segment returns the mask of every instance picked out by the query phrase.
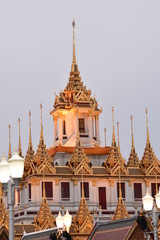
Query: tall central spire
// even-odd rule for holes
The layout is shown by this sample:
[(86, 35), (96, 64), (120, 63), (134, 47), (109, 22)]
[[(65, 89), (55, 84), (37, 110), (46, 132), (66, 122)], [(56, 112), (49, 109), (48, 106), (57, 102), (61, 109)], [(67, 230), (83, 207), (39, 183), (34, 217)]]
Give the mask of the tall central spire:
[(76, 59), (75, 48), (75, 24), (76, 26), (74, 19), (72, 23), (73, 29), (73, 63), (75, 64), (76, 63)]

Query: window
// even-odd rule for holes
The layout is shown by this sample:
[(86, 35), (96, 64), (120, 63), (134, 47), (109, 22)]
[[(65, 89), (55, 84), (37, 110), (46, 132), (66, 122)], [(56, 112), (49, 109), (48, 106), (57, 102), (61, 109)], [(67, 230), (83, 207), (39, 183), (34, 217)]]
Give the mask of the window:
[(20, 205), (20, 189), (19, 188), (15, 188), (15, 192), (14, 190), (15, 196), (15, 206)]
[(142, 199), (142, 184), (140, 183), (134, 183), (134, 197), (135, 201), (141, 201)]
[[(47, 200), (52, 200), (53, 198), (53, 183), (51, 182), (44, 182), (45, 184), (45, 192)], [(42, 198), (43, 196), (43, 181), (42, 183)]]
[(70, 200), (70, 189), (69, 182), (61, 182), (61, 195), (62, 201), (66, 201)]
[[(156, 183), (151, 183), (151, 187), (152, 197), (155, 197), (156, 193)], [(157, 183), (157, 191), (159, 189), (160, 185), (160, 183)]]
[[(122, 198), (125, 199), (125, 183), (122, 182), (121, 184), (120, 182), (121, 186)], [(119, 182), (117, 182), (117, 198), (119, 198)]]
[(85, 133), (85, 123), (83, 118), (79, 118), (79, 132), (81, 133)]
[[(84, 191), (84, 195), (87, 201), (89, 198), (89, 183), (87, 182), (83, 182)], [(80, 188), (81, 194), (82, 197), (82, 182), (81, 182), (80, 186), (81, 190)]]
[(28, 186), (28, 201), (31, 201), (31, 183), (29, 183)]
[(66, 124), (64, 119), (62, 122), (63, 131), (63, 135), (66, 135)]

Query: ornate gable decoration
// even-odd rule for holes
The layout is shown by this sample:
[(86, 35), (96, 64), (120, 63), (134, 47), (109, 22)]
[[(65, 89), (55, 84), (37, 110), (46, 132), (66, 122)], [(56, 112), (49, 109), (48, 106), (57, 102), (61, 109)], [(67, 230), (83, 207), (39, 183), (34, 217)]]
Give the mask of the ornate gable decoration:
[(73, 220), (73, 225), (72, 223), (75, 232), (80, 234), (84, 233), (85, 234), (90, 234), (91, 230), (92, 232), (93, 224), (93, 218), (88, 208), (86, 200), (84, 196), (83, 181), (82, 182), (82, 195), (80, 205), (76, 216)]
[(74, 151), (74, 152), (71, 158), (68, 162), (69, 167), (70, 167), (74, 174), (82, 174), (82, 172), (86, 174), (93, 174), (93, 171), (90, 164), (90, 161), (84, 152), (84, 151), (81, 145), (79, 135), (78, 133), (76, 144)]

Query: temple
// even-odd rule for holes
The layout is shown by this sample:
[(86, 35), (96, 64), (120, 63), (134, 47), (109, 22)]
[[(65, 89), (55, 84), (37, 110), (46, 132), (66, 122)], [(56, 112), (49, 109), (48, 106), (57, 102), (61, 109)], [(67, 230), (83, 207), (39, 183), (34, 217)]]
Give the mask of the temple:
[[(75, 47), (75, 23), (73, 20), (73, 57), (68, 81), (66, 86), (63, 91), (56, 95), (50, 115), (53, 119), (54, 130), (53, 135), (53, 143), (51, 147), (47, 149), (43, 133), (43, 107), (40, 103), (40, 136), (37, 150), (34, 150), (32, 143), (31, 114), (29, 111), (29, 135), (28, 148), (25, 156), (24, 173), (19, 186), (19, 191), (15, 191), (15, 239), (23, 235), (23, 231), (28, 232), (47, 229), (55, 227), (55, 220), (60, 210), (63, 215), (67, 208), (72, 215), (73, 221), (70, 230), (71, 236), (75, 239), (87, 239), (92, 230), (95, 222), (105, 223), (112, 219), (113, 221), (126, 219), (130, 216), (133, 217), (141, 209), (142, 199), (148, 187), (152, 196), (154, 196), (160, 184), (160, 163), (154, 153), (149, 136), (148, 109), (146, 109), (146, 131), (147, 135), (146, 144), (143, 155), (141, 160), (137, 155), (134, 141), (133, 120), (133, 116), (131, 116), (131, 151), (127, 162), (123, 158), (120, 147), (119, 122), (117, 126), (118, 137), (116, 138), (115, 130), (114, 107), (112, 107), (112, 141), (110, 146), (102, 146), (101, 143), (99, 125), (99, 117), (102, 112), (98, 105), (97, 101), (90, 90), (85, 86), (81, 78), (79, 68), (76, 60)], [(0, 185), (0, 219), (1, 230), (0, 235), (7, 239), (8, 229), (8, 215), (6, 206), (7, 202), (7, 198), (3, 193), (2, 186)], [(20, 125), (20, 119), (18, 119), (19, 129), (19, 133), (18, 154), (22, 156), (21, 136)], [(10, 158), (12, 153), (11, 144), (11, 128), (9, 124), (9, 147), (8, 158)]]

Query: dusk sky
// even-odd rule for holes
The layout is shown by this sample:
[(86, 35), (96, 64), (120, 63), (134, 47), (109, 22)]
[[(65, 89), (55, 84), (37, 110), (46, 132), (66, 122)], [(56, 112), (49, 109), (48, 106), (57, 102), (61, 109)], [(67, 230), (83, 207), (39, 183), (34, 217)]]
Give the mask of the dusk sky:
[(76, 55), (81, 77), (87, 88), (91, 89), (103, 111), (100, 118), (100, 134), (102, 143), (104, 147), (104, 126), (107, 131), (107, 145), (111, 145), (112, 131), (112, 105), (115, 109), (115, 124), (118, 120), (120, 124), (120, 146), (123, 157), (127, 160), (131, 149), (131, 130), (130, 117), (133, 113), (134, 138), (136, 150), (140, 159), (141, 159), (146, 143), (146, 122), (145, 109), (148, 108), (149, 130), (151, 144), (157, 157), (160, 158), (160, 102), (159, 98), (160, 88), (160, 1), (136, 0), (78, 0), (33, 0), (0, 0), (0, 117), (0, 154), (4, 153), (8, 157), (8, 124), (11, 123), (11, 135), (12, 153), (15, 146), (18, 146), (18, 117), (21, 117), (21, 131), (22, 151), (25, 156), (28, 145), (28, 113), (30, 109), (32, 116), (32, 139), (35, 152), (39, 143), (40, 131), (40, 102), (43, 106), (43, 121), (45, 142), (48, 148), (53, 145), (53, 120), (49, 113), (53, 106), (55, 96), (54, 92), (58, 94), (60, 90), (64, 89), (68, 81), (72, 60), (72, 22), (74, 17), (76, 24)]

